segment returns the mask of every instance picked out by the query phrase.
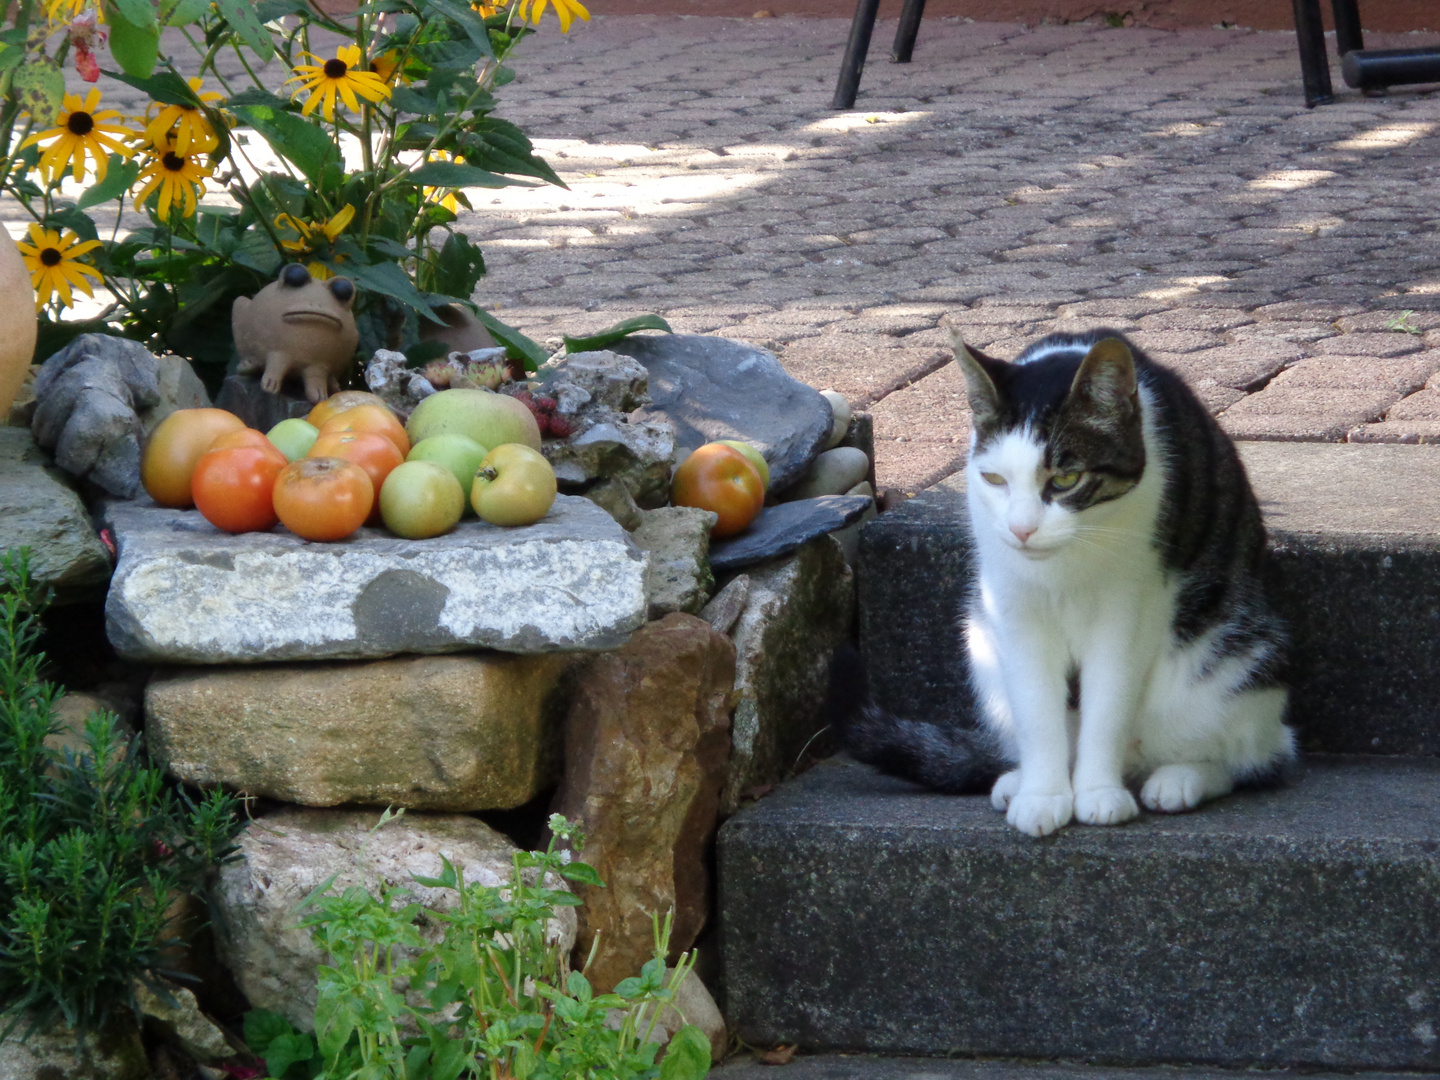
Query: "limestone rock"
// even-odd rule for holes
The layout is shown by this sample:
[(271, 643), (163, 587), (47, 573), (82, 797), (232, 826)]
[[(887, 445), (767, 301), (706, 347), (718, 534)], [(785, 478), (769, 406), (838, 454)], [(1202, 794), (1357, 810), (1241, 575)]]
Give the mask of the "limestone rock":
[(259, 376), (232, 374), (225, 377), (215, 401), (215, 406), (237, 415), (249, 427), (266, 432), (284, 419), (306, 417), (314, 407), (302, 392), (297, 393), (295, 387), (284, 383), (277, 393), (267, 393), (261, 386)]
[(623, 528), (632, 533), (641, 523), (643, 513), (625, 485), (616, 478), (600, 482), (584, 491), (584, 497), (595, 503), (612, 516)]
[(68, 751), (75, 756), (89, 752), (85, 739), (85, 723), (95, 712), (108, 711), (115, 713), (118, 719), (117, 730), (125, 738), (133, 737), (136, 733), (134, 722), (136, 714), (134, 703), (115, 696), (84, 692), (68, 691), (56, 701), (53, 714), (59, 728), (45, 739), (46, 746), (62, 754)]
[(477, 647), (528, 653), (614, 648), (645, 620), (645, 556), (605, 512), (583, 498), (560, 496), (542, 522), (519, 528), (503, 528), (468, 520), (444, 536), (422, 541), (402, 540), (376, 529), (363, 529), (346, 542), (310, 543), (282, 530), (230, 536), (212, 526), (196, 511), (174, 511), (136, 503), (110, 503), (105, 520), (113, 527), (120, 556), (106, 606), (107, 632), (118, 653), (130, 660), (209, 664), (301, 659), (364, 659), (403, 653), (442, 653)]
[(638, 547), (649, 554), (647, 576), (648, 616), (652, 621), (672, 612), (697, 613), (705, 605), (715, 585), (708, 558), (711, 530), (718, 518), (715, 513), (698, 508), (674, 506), (647, 511), (632, 536)]
[[(405, 887), (420, 905), (436, 910), (453, 910), (457, 893), (416, 885), (411, 875), (434, 877), (442, 873), (442, 854), (462, 872), (465, 881), (498, 887), (509, 879), (514, 848), (504, 837), (476, 819), (463, 816), (408, 813), (372, 833), (379, 813), (287, 808), (250, 824), (238, 838), (239, 858), (221, 868), (215, 897), (217, 939), (223, 956), (252, 1006), (278, 1012), (302, 1030), (310, 1030), (317, 996), (316, 969), (323, 959), (308, 930), (297, 927), (296, 906), (333, 874), (332, 893), (357, 885), (376, 893), (391, 887)], [(561, 907), (547, 931), (563, 950), (574, 947), (575, 909)], [(433, 920), (428, 930), (438, 941), (442, 928)]]
[(830, 435), (833, 421), (831, 406), (817, 391), (788, 375), (773, 354), (748, 344), (719, 337), (676, 334), (627, 338), (615, 346), (616, 351), (632, 356), (647, 368), (652, 405), (638, 412), (640, 418), (666, 418), (675, 425), (678, 457), (682, 459), (705, 442), (741, 439), (759, 448), (771, 469), (771, 491), (778, 495), (799, 480)]
[(710, 550), (711, 565), (716, 572), (732, 570), (769, 560), (793, 552), (812, 539), (840, 529), (858, 520), (874, 504), (872, 499), (849, 496), (822, 496), (767, 506), (745, 532), (715, 543)]
[(669, 1036), (685, 1024), (691, 1024), (701, 1029), (709, 1039), (713, 1061), (718, 1062), (724, 1057), (728, 1047), (728, 1035), (724, 1018), (710, 992), (692, 969), (678, 986), (674, 1003), (661, 1011), (658, 1020)]
[(61, 1027), (44, 1032), (37, 1032), (22, 1040), (19, 1032), (0, 1043), (0, 1080), (141, 1080), (151, 1074), (139, 1030), (122, 1020), (115, 1023), (110, 1031), (89, 1039), (84, 1054), (76, 1057), (77, 1036)]
[(820, 393), (832, 407), (832, 427), (823, 447), (823, 451), (828, 451), (840, 445), (845, 438), (851, 422), (852, 411), (848, 401), (842, 394), (831, 389), (822, 389)]
[(746, 574), (742, 573), (737, 575), (722, 587), (700, 612), (700, 617), (706, 620), (719, 633), (730, 635), (749, 601), (750, 577)]
[(599, 350), (565, 355), (551, 359), (537, 374), (549, 395), (556, 397), (561, 414), (577, 415), (586, 407), (607, 409), (617, 414), (626, 414), (651, 403), (648, 372), (645, 366), (631, 357), (610, 350)]
[(864, 482), (870, 470), (870, 460), (863, 451), (854, 447), (837, 446), (822, 453), (817, 457), (806, 476), (787, 493), (787, 499), (811, 498), (828, 495), (842, 495), (858, 484)]
[(61, 474), (46, 467), (46, 458), (33, 442), (30, 432), (19, 428), (0, 428), (0, 552), (26, 547), (31, 548), (30, 570), (35, 583), (55, 590), (57, 601), (64, 602), (99, 593), (111, 574), (110, 559), (79, 496), (57, 478)]
[(583, 958), (598, 932), (601, 944), (590, 975), (602, 990), (637, 972), (653, 952), (650, 913), (676, 909), (671, 941), (672, 955), (690, 947), (706, 920), (709, 898), (708, 854), (729, 752), (729, 720), (735, 677), (733, 644), (698, 617), (677, 613), (646, 625), (622, 649), (598, 655), (580, 679), (565, 730), (566, 774), (556, 798), (556, 810), (583, 824), (588, 838), (582, 858), (597, 869), (607, 889), (577, 888), (585, 900), (577, 952)]
[(235, 1056), (222, 1031), (200, 1011), (194, 994), (186, 988), (171, 984), (164, 988), (169, 1000), (156, 993), (138, 979), (134, 985), (136, 1000), (145, 1016), (158, 1023), (166, 1038), (198, 1062), (209, 1062)]
[(836, 648), (851, 638), (854, 616), (854, 577), (835, 538), (826, 535), (805, 545), (789, 558), (750, 570), (750, 598), (733, 634), (737, 655), (736, 687), (739, 697), (734, 718), (731, 768), (721, 810), (731, 814), (750, 790), (777, 782), (792, 771), (809, 741), (825, 726), (819, 714), (827, 686), (829, 662)]
[(559, 734), (564, 714), (568, 655), (517, 656), (491, 653), (456, 656), (408, 657), (361, 663), (318, 663), (174, 670), (157, 675), (146, 689), (147, 742), (151, 755), (184, 783), (214, 785), (309, 806), (368, 805), (457, 812), (517, 806), (529, 801), (559, 778)]

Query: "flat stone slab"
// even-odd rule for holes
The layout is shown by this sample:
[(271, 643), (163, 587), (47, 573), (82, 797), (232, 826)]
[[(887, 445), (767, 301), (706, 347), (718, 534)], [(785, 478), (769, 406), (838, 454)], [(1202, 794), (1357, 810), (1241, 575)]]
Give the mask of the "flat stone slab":
[(545, 520), (523, 528), (502, 528), (470, 520), (443, 537), (411, 542), (368, 527), (338, 543), (309, 543), (282, 529), (231, 536), (211, 526), (197, 511), (174, 511), (139, 503), (112, 503), (105, 512), (120, 549), (106, 606), (107, 635), (119, 654), (130, 660), (209, 664), (312, 659), (376, 658), (401, 653), (445, 653), (481, 647), (516, 653), (608, 649), (621, 645), (646, 618), (645, 556), (606, 512), (584, 498), (559, 496)]
[(743, 342), (720, 337), (678, 334), (627, 338), (613, 346), (613, 350), (633, 357), (649, 370), (649, 391), (653, 405), (639, 411), (642, 417), (662, 416), (675, 424), (678, 461), (703, 444), (720, 440), (743, 440), (758, 447), (769, 465), (771, 490), (778, 493), (800, 480), (822, 448), (834, 421), (831, 406), (817, 390), (791, 377), (772, 353)]
[(838, 530), (858, 520), (873, 503), (869, 497), (840, 495), (808, 498), (766, 507), (745, 533), (711, 544), (710, 563), (713, 571), (733, 570), (791, 553), (812, 539)]
[[(1292, 637), (1290, 718), (1307, 749), (1325, 752), (1440, 755), (1440, 534), (1440, 447), (1252, 442), (1239, 444), (1270, 533), (1269, 587), (1275, 604), (1289, 622)], [(972, 723), (973, 709), (957, 617), (971, 577), (963, 472), (942, 482), (861, 529), (860, 635), (878, 701), (901, 715)]]
[(859, 765), (826, 762), (729, 820), (719, 838), (720, 907), (728, 1021), (750, 1045), (907, 1054), (1095, 1058), (1115, 1063), (1193, 1062), (1436, 1071), (1440, 1060), (1440, 918), (1432, 901), (1440, 878), (1440, 761), (1354, 757), (1310, 759), (1288, 789), (1233, 795), (1185, 816), (1146, 815), (1120, 828), (1070, 827), (1040, 842), (1011, 829), (984, 797), (937, 796)]
[[(868, 1054), (798, 1055), (784, 1067), (783, 1080), (1258, 1080), (1232, 1071), (1209, 1067), (1148, 1066), (1140, 1067), (1003, 1060), (981, 1060), (883, 1056)], [(776, 1066), (757, 1063), (752, 1056), (739, 1055), (712, 1069), (710, 1075), (717, 1080), (776, 1080)], [(1352, 1073), (1308, 1072), (1305, 1080), (1355, 1080)], [(1413, 1074), (1367, 1072), (1364, 1080), (1415, 1080)]]

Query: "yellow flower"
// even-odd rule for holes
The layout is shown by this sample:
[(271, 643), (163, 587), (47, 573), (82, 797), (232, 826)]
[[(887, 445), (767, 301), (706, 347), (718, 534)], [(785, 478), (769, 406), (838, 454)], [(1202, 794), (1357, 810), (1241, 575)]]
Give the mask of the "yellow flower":
[(482, 17), (489, 17), (497, 13), (502, 5), (483, 3), (485, 2), (472, 2), (471, 7)]
[(93, 298), (93, 291), (86, 276), (103, 281), (100, 271), (78, 260), (80, 256), (101, 245), (98, 240), (79, 242), (79, 236), (73, 232), (44, 230), (38, 223), (31, 223), (28, 228), (30, 243), (19, 242), (17, 246), (28, 269), (36, 292), (36, 311), (41, 310), (57, 292), (64, 307), (73, 306), (72, 285)]
[(325, 120), (333, 122), (335, 100), (338, 95), (350, 110), (358, 112), (360, 108), (357, 95), (374, 104), (391, 97), (391, 89), (382, 77), (374, 72), (360, 69), (361, 54), (358, 45), (338, 47), (336, 58), (327, 61), (308, 53), (301, 54), (317, 62), (313, 65), (295, 65), (296, 75), (286, 82), (300, 82), (291, 96), (298, 97), (303, 91), (309, 91), (309, 96), (302, 108), (302, 116), (308, 116), (320, 105)]
[(577, 0), (518, 0), (517, 9), (521, 19), (538, 24), (548, 5), (553, 4), (556, 14), (560, 21), (562, 33), (568, 33), (573, 18), (578, 15), (581, 19), (588, 22), (590, 17), (587, 9)]
[[(296, 239), (282, 239), (281, 244), (284, 249), (300, 258), (312, 255), (333, 244), (354, 217), (356, 211), (353, 205), (346, 205), (327, 221), (322, 223), (311, 223), (284, 213), (277, 216), (274, 223), (277, 229), (290, 230), (297, 234)], [(324, 262), (313, 260), (306, 264), (312, 276), (320, 280), (326, 280), (335, 274)], [(339, 261), (339, 256), (335, 256), (335, 261)]]
[[(46, 9), (48, 17), (51, 22), (70, 22), (79, 16), (89, 4), (91, 0), (46, 0)], [(97, 3), (96, 10), (103, 23), (103, 12)]]
[(394, 84), (398, 73), (400, 81), (408, 83), (412, 80), (402, 72), (398, 71), (400, 56), (398, 49), (391, 49), (372, 58), (369, 65), (371, 71), (378, 76), (387, 84)]
[[(445, 191), (444, 195), (437, 200), (440, 206), (454, 214), (458, 215), (459, 203), (454, 189), (449, 189), (437, 187), (424, 187), (422, 193), (425, 199), (433, 199), (437, 192)], [(434, 151), (428, 160), (435, 161), (453, 161), (453, 154), (448, 151)]]
[(173, 144), (167, 144), (163, 149), (157, 146), (151, 152), (151, 158), (137, 178), (137, 182), (144, 182), (134, 197), (135, 205), (142, 205), (153, 193), (158, 193), (158, 216), (163, 219), (169, 218), (172, 203), (184, 204), (183, 215), (189, 217), (195, 214), (198, 195), (205, 191), (204, 180), (212, 175), (212, 168), (202, 166), (190, 155), (179, 153)]
[[(149, 121), (144, 135), (154, 147), (163, 147), (172, 141), (177, 154), (189, 154), (193, 147), (196, 152), (207, 152), (218, 147), (218, 140), (211, 123), (203, 111), (193, 106), (152, 102), (150, 108), (159, 107), (158, 115)], [(221, 100), (222, 94), (213, 91), (201, 92), (201, 78), (192, 78), (187, 81), (203, 103)]]
[(115, 111), (95, 112), (101, 96), (98, 89), (91, 89), (83, 103), (78, 95), (66, 94), (63, 99), (63, 109), (56, 127), (30, 136), (22, 142), (20, 148), (52, 140), (44, 149), (39, 162), (39, 169), (48, 183), (53, 183), (71, 165), (73, 178), (82, 183), (87, 174), (87, 160), (93, 159), (96, 180), (105, 180), (110, 152), (129, 157), (135, 150), (120, 140), (136, 138), (136, 133), (125, 127), (105, 122), (122, 115)]

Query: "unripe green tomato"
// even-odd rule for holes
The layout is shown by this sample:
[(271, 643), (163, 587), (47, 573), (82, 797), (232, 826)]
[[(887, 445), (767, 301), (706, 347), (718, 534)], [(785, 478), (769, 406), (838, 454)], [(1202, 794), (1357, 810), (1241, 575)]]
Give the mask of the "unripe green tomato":
[(381, 519), (390, 531), (406, 539), (426, 539), (449, 532), (460, 521), (465, 505), (464, 494), (459, 482), (449, 470), (442, 465), (428, 461), (407, 461), (395, 467), (386, 477), (381, 489), (379, 500)]
[(555, 500), (557, 487), (554, 470), (542, 454), (523, 444), (513, 443), (496, 446), (485, 458), (476, 474), (471, 493), (472, 506), (481, 519), (491, 524), (505, 526), (529, 525), (543, 518)]

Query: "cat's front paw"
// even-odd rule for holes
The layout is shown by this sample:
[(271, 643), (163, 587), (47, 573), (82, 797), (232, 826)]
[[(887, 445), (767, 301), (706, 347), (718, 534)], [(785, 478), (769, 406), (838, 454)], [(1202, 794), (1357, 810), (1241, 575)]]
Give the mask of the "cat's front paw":
[(1019, 789), (1021, 773), (1017, 768), (1001, 775), (992, 787), (991, 798), (992, 807), (996, 810), (1002, 812), (1007, 811), (1012, 800)]
[(1220, 766), (1209, 764), (1171, 764), (1157, 768), (1142, 787), (1140, 799), (1146, 808), (1156, 812), (1177, 813), (1192, 810), (1205, 801), (1228, 793), (1234, 787), (1227, 770)]
[(1132, 794), (1123, 787), (1106, 787), (1079, 791), (1075, 795), (1075, 817), (1079, 822), (1089, 825), (1119, 825), (1138, 817), (1139, 808)]
[(1010, 825), (1034, 837), (1041, 837), (1049, 835), (1071, 822), (1075, 801), (1070, 794), (1058, 795), (1016, 794), (1011, 797), (1007, 813), (1007, 820)]

